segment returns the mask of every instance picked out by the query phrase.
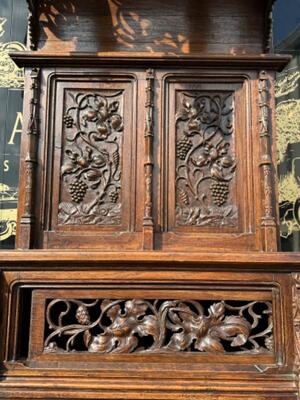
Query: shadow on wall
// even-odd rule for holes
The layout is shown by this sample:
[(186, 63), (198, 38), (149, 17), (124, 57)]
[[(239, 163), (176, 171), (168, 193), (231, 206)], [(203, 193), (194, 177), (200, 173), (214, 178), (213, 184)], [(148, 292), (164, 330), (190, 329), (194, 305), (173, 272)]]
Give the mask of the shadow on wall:
[[(88, 3), (80, 0), (65, 1), (41, 2), (40, 6), (42, 30), (41, 35), (42, 48), (47, 43), (55, 41), (68, 41), (72, 51), (78, 51), (89, 50), (92, 42), (97, 43), (98, 50), (102, 52), (121, 51), (162, 52), (169, 54), (188, 54), (190, 50), (190, 44), (187, 38), (184, 21), (176, 20), (176, 15), (170, 13), (170, 4), (165, 5), (160, 1), (142, 2), (138, 3), (133, 0), (89, 0)], [(83, 29), (86, 35), (79, 40), (78, 35)], [(181, 5), (182, 11), (179, 15), (184, 15), (185, 5)], [(92, 13), (96, 18), (89, 18)], [(166, 31), (166, 27), (171, 28)]]

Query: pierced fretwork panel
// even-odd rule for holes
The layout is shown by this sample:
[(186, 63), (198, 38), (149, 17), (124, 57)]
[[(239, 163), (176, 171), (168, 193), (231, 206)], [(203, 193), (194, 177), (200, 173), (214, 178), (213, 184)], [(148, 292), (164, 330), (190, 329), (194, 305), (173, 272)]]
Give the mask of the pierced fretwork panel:
[(235, 175), (236, 165), (234, 139), (234, 92), (226, 91), (177, 91), (176, 98), (176, 225), (180, 226), (219, 227), (225, 226), (227, 227), (236, 226), (238, 221), (238, 210), (235, 197)]
[(86, 352), (107, 354), (112, 353), (151, 353), (198, 352), (237, 354), (268, 354), (273, 353), (273, 336), (272, 303), (268, 301), (206, 301), (184, 300), (102, 299), (47, 299), (46, 304), (46, 314), (44, 344), (44, 353), (79, 352)]
[(88, 224), (103, 225), (121, 225), (122, 192), (121, 167), (123, 134), (124, 129), (123, 120), (123, 90), (90, 90), (86, 91), (80, 90), (65, 90), (65, 107), (63, 120), (64, 128), (63, 153), (61, 171), (61, 188), (58, 221), (60, 225), (84, 225)]

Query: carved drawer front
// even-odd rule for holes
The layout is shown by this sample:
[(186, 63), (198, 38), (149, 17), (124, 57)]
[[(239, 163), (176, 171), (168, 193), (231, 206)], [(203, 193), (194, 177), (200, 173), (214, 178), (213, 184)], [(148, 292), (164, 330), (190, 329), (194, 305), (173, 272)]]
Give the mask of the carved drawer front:
[(169, 249), (206, 248), (239, 249), (255, 250), (263, 246), (260, 236), (260, 225), (256, 222), (261, 218), (259, 205), (263, 202), (260, 186), (259, 153), (259, 137), (257, 121), (251, 122), (256, 116), (256, 101), (251, 109), (251, 99), (255, 98), (254, 85), (246, 78), (238, 75), (224, 78), (221, 74), (213, 78), (208, 75), (195, 73), (194, 77), (171, 75), (162, 79), (165, 93), (166, 113), (163, 117), (165, 129), (165, 146), (167, 150), (163, 152), (165, 172), (162, 178), (165, 188), (163, 195), (164, 232), (162, 238), (164, 249)]
[(134, 78), (123, 76), (93, 76), (88, 77), (54, 77), (51, 90), (55, 92), (55, 101), (50, 109), (50, 119), (56, 122), (49, 129), (49, 142), (53, 137), (53, 156), (48, 155), (49, 168), (46, 180), (48, 185), (45, 195), (46, 223), (47, 229), (44, 236), (46, 246), (53, 247), (70, 246), (107, 248), (108, 244), (112, 248), (126, 243), (135, 247), (133, 233), (136, 218), (135, 207), (135, 176), (136, 138), (134, 118), (136, 117), (136, 107), (135, 96), (136, 90)]

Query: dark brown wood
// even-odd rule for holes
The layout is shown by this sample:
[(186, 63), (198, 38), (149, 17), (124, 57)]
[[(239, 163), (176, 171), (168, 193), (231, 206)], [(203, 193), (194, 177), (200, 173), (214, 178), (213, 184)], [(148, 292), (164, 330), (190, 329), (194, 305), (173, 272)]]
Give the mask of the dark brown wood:
[[(67, 0), (63, 4), (57, 0), (53, 0), (50, 4), (46, 2), (41, 2), (38, 7), (40, 30), (40, 36), (38, 44), (39, 49), (46, 51), (100, 51), (104, 53), (112, 51), (116, 53), (121, 51), (162, 52), (166, 54), (182, 54), (208, 52), (223, 53), (262, 53), (264, 49), (264, 35), (269, 36), (268, 24), (270, 2), (266, 0), (262, 1), (232, 0), (224, 7), (224, 3), (220, 0), (203, 3), (201, 8), (196, 0), (189, 0), (187, 4), (177, 0), (168, 0), (162, 3), (157, 0), (149, 2), (137, 2), (133, 0), (122, 1), (114, 0), (108, 2), (103, 0), (90, 0), (86, 3)], [(84, 25), (84, 35), (77, 34)], [(266, 18), (267, 28), (263, 24)]]
[(26, 70), (17, 245), (20, 251), (2, 252), (0, 259), (0, 399), (97, 399), (298, 400), (299, 288), (300, 254), (278, 253), (278, 224), (276, 186), (274, 112), (274, 72), (283, 68), (290, 58), (266, 53), (271, 50), (272, 0), (184, 1), (86, 0), (41, 2), (29, 0), (29, 51), (11, 55), (16, 63)]

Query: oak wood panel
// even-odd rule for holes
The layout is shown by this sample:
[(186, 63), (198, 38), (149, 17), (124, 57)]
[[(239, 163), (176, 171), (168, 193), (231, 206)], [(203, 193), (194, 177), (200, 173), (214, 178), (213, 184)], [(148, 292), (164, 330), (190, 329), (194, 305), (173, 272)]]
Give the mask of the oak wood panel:
[[(26, 83), (24, 107), (24, 133), (22, 137), (21, 190), (19, 213), (18, 246), (28, 250), (1, 253), (0, 262), (0, 358), (1, 364), (0, 397), (4, 399), (97, 398), (105, 399), (294, 400), (298, 398), (298, 360), (295, 356), (295, 343), (298, 349), (298, 311), (300, 255), (277, 253), (277, 230), (274, 116), (273, 72), (282, 69), (290, 57), (264, 54), (271, 49), (272, 0), (213, 0), (209, 2), (188, 1), (72, 0), (44, 2), (28, 0), (29, 14), (28, 43), (32, 51), (12, 55), (19, 66), (26, 67)], [(176, 217), (176, 208), (186, 205), (203, 210), (200, 193), (208, 206), (238, 208), (237, 221), (206, 225), (186, 224)], [(193, 198), (184, 185), (175, 186), (184, 164), (203, 185)], [(112, 222), (107, 217), (111, 208), (120, 203), (122, 211)], [(98, 209), (88, 206), (96, 200)], [(108, 214), (102, 213), (104, 207), (109, 207)]]
[[(77, 398), (80, 393), (91, 398), (95, 395), (105, 398), (109, 389), (109, 398), (117, 398), (122, 390), (122, 398), (138, 398), (147, 392), (150, 398), (178, 398), (182, 390), (195, 398), (200, 398), (204, 395), (210, 396), (213, 389), (214, 395), (223, 399), (227, 396), (241, 396), (241, 392), (247, 390), (248, 396), (288, 398), (295, 398), (296, 390), (292, 366), (293, 360), (293, 342), (287, 339), (291, 325), (291, 298), (289, 290), (289, 276), (285, 274), (226, 273), (204, 272), (182, 273), (181, 271), (163, 272), (138, 272), (127, 269), (127, 271), (109, 272), (77, 272), (69, 273), (68, 286), (65, 282), (65, 271), (33, 272), (8, 272), (1, 276), (6, 282), (9, 293), (9, 308), (12, 312), (9, 317), (16, 330), (7, 329), (5, 342), (10, 341), (5, 358), (3, 375), (6, 379), (0, 383), (0, 394), (5, 398), (17, 397), (18, 391), (23, 390), (25, 398), (45, 398), (45, 389), (50, 397)], [(232, 294), (235, 299), (252, 299), (253, 295), (258, 299), (268, 299), (274, 289), (275, 296), (272, 301), (279, 302), (275, 314), (275, 330), (281, 339), (276, 339), (276, 344), (282, 341), (283, 347), (275, 346), (278, 366), (255, 364), (262, 360), (259, 355), (247, 356), (240, 356), (237, 364), (224, 356), (213, 355), (201, 357), (202, 362), (191, 362), (191, 358), (183, 355), (180, 363), (178, 358), (142, 355), (126, 361), (128, 356), (114, 356), (109, 358), (99, 355), (70, 354), (69, 361), (58, 354), (55, 362), (50, 370), (52, 355), (42, 355), (48, 359), (46, 365), (42, 366), (43, 360), (30, 362), (16, 358), (13, 362), (8, 360), (13, 354), (18, 355), (13, 349), (16, 345), (15, 335), (26, 332), (13, 322), (18, 320), (18, 315), (13, 311), (22, 297), (22, 292), (31, 290), (38, 295), (33, 297), (33, 304), (40, 303), (39, 296), (62, 297), (103, 295), (115, 298), (126, 293), (140, 296), (143, 292), (147, 299), (157, 293), (158, 297), (166, 295), (166, 288), (170, 296), (186, 296), (190, 293), (192, 297), (205, 299), (212, 295), (214, 299), (224, 299)], [(34, 314), (34, 332), (39, 341), (41, 332), (37, 326), (43, 326), (42, 314)], [(89, 364), (88, 370), (81, 365), (80, 360), (83, 356)], [(137, 284), (136, 289), (131, 286), (133, 275)], [(165, 379), (161, 380), (161, 373), (165, 373)], [(68, 392), (67, 387), (73, 389)]]

